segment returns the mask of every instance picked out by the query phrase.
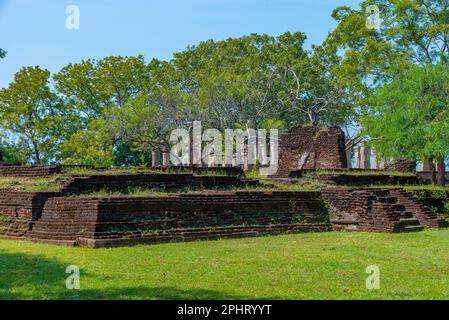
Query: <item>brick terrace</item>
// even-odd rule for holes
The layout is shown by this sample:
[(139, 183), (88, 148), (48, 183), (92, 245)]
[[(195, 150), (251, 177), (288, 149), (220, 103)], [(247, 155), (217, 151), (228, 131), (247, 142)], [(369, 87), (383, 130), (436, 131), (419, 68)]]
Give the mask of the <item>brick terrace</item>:
[[(112, 246), (129, 245), (139, 243), (255, 236), (269, 234), (316, 231), (343, 230), (389, 232), (404, 232), (419, 231), (425, 226), (437, 228), (446, 227), (447, 223), (427, 208), (425, 202), (418, 201), (413, 195), (399, 188), (394, 189), (334, 186), (340, 184), (371, 184), (375, 178), (391, 179), (386, 175), (367, 175), (359, 176), (343, 174), (328, 175), (326, 183), (334, 183), (318, 192), (259, 191), (251, 192), (228, 192), (207, 191), (208, 187), (258, 185), (257, 180), (242, 179), (236, 174), (225, 176), (198, 176), (190, 173), (174, 174), (165, 173), (155, 174), (127, 174), (66, 175), (65, 185), (60, 192), (46, 193), (34, 193), (16, 192), (6, 189), (0, 190), (0, 235), (9, 238), (22, 238), (34, 241), (47, 242), (64, 245), (81, 245), (94, 248)], [(162, 189), (193, 187), (204, 191), (197, 194), (174, 194), (162, 197), (80, 197), (76, 194), (104, 189), (119, 190), (129, 186)], [(33, 170), (37, 177), (55, 172), (53, 167), (18, 168), (17, 176), (28, 176)], [(14, 175), (14, 166), (6, 166), (8, 175)], [(398, 178), (415, 178), (407, 176)]]

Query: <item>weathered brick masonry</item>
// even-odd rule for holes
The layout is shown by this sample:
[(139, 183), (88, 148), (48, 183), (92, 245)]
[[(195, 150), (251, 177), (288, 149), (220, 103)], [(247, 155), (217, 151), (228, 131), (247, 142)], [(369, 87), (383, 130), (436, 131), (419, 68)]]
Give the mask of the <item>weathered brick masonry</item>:
[(10, 165), (0, 165), (0, 176), (6, 176), (29, 177), (43, 177), (53, 175), (61, 172), (62, 167), (61, 165), (45, 166), (32, 166)]
[[(424, 181), (419, 177), (415, 175), (398, 175), (376, 174), (365, 174), (357, 175), (351, 174), (339, 173), (337, 174), (315, 174), (313, 179), (329, 184), (343, 185), (358, 186), (381, 185), (417, 185), (424, 184)], [(293, 172), (292, 175), (293, 177), (303, 175), (299, 172)]]
[(241, 179), (237, 176), (195, 176), (192, 174), (159, 174), (137, 173), (135, 174), (84, 175), (66, 175), (64, 178), (64, 186), (61, 192), (64, 194), (74, 194), (86, 192), (97, 191), (104, 189), (113, 190), (120, 190), (132, 187), (137, 187), (159, 189), (165, 190), (175, 188), (204, 188), (223, 187), (249, 185), (256, 185), (258, 181), (254, 180)]
[(59, 193), (34, 193), (16, 192), (6, 189), (0, 189), (0, 236), (5, 237), (20, 237), (28, 232), (32, 223), (40, 218), (44, 204), (48, 199), (59, 195)]
[(303, 169), (334, 169), (347, 167), (347, 161), (345, 149), (345, 135), (341, 129), (336, 127), (332, 128), (321, 128), (313, 126), (299, 126), (291, 129), (288, 133), (281, 137), (279, 148), (279, 168), (276, 177), (289, 177), (291, 172)]
[(126, 197), (88, 199), (67, 197), (50, 199), (45, 205), (42, 218), (34, 224), (32, 231), (27, 234), (27, 238), (34, 240), (38, 239), (67, 245), (79, 244), (91, 247), (98, 247), (124, 245), (146, 242), (156, 242), (253, 236), (265, 234), (313, 231), (324, 231), (330, 229), (328, 217), (319, 192), (223, 192), (221, 193), (191, 194), (177, 195), (169, 197), (134, 198)]
[[(418, 184), (423, 182), (414, 176), (327, 174), (315, 173), (314, 180), (319, 180), (329, 186), (318, 192), (292, 192), (284, 191), (262, 192), (220, 192), (203, 190), (210, 188), (237, 185), (257, 185), (257, 180), (242, 179), (238, 173), (227, 176), (199, 176), (191, 174), (141, 173), (126, 174), (64, 175), (65, 186), (60, 192), (48, 193), (29, 193), (0, 189), (0, 237), (20, 238), (66, 245), (82, 245), (92, 247), (116, 246), (147, 242), (156, 242), (253, 236), (269, 234), (312, 231), (343, 230), (395, 232), (406, 232), (422, 230), (423, 226), (438, 228), (447, 227), (447, 223), (426, 207), (432, 200), (431, 194), (422, 201), (400, 188), (375, 188), (335, 187), (335, 185), (408, 184)], [(199, 188), (202, 193), (174, 194), (163, 197), (118, 197), (88, 198), (76, 196), (80, 193), (104, 189), (117, 190), (130, 187), (138, 187), (158, 189), (185, 188)], [(18, 173), (25, 176), (35, 176), (53, 174), (50, 168), (40, 172), (40, 168)], [(443, 208), (448, 194), (440, 199)], [(305, 175), (303, 170), (297, 172), (299, 177)], [(314, 174), (313, 168), (307, 174)]]
[(416, 173), (416, 169), (417, 165), (416, 161), (405, 159), (398, 159), (390, 163), (385, 166), (385, 170), (395, 171), (402, 172)]
[(321, 191), (328, 206), (330, 221), (334, 230), (372, 231), (389, 232), (406, 232), (422, 230), (423, 226), (436, 227), (434, 228), (446, 227), (445, 221), (439, 218), (409, 194), (401, 189), (373, 188), (328, 188)]

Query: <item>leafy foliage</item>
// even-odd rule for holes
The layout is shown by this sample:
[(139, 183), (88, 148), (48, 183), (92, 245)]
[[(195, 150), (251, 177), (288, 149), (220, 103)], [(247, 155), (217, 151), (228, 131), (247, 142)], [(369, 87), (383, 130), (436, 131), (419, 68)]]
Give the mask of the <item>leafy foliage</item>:
[[(353, 106), (343, 83), (335, 72), (339, 59), (335, 52), (323, 47), (315, 47), (311, 50), (304, 50), (305, 34), (299, 32), (283, 34), (277, 37), (256, 34), (217, 42), (209, 40), (175, 54), (171, 62), (154, 59), (147, 63), (142, 56), (132, 57), (111, 56), (100, 60), (90, 59), (66, 66), (51, 78), (49, 72), (38, 67), (25, 68), (18, 73), (15, 80), (0, 96), (2, 127), (21, 137), (21, 142), (32, 154), (32, 163), (45, 163), (61, 159), (66, 163), (93, 164), (98, 166), (121, 165), (143, 165), (149, 163), (152, 148), (169, 148), (169, 133), (176, 128), (190, 129), (194, 120), (202, 121), (203, 126), (218, 128), (258, 129), (283, 128), (306, 123), (312, 124), (333, 125), (345, 123), (351, 117)], [(14, 112), (17, 104), (19, 112)]]
[(64, 126), (64, 120), (70, 119), (69, 114), (55, 93), (50, 89), (49, 84), (50, 71), (36, 67), (28, 67), (20, 70), (14, 77), (14, 82), (9, 85), (9, 87), (0, 91), (0, 126), (9, 131), (15, 134), (18, 140), (18, 145), (25, 146), (32, 152), (32, 162), (39, 164), (54, 161), (58, 155), (58, 145), (64, 137), (64, 133), (69, 133)]

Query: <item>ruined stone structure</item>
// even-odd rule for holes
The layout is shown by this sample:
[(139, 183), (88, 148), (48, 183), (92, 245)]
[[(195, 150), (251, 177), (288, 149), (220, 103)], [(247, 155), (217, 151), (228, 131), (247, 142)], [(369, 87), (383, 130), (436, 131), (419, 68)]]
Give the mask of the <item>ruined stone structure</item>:
[[(425, 181), (416, 175), (399, 175), (371, 173), (373, 174), (365, 173), (360, 175), (350, 174), (348, 170), (341, 170), (341, 173), (337, 173), (319, 174), (319, 172), (306, 170), (301, 170), (290, 173), (290, 176), (294, 178), (300, 178), (306, 175), (313, 178), (318, 181), (328, 184), (336, 185), (357, 186), (382, 185), (416, 185), (423, 184)], [(356, 171), (353, 168), (352, 171)], [(334, 170), (338, 172), (340, 170)]]
[(46, 193), (24, 192), (11, 192), (11, 190), (5, 189), (0, 189), (0, 235), (7, 237), (20, 237), (25, 235), (30, 229), (30, 222), (40, 219), (43, 207), (46, 201), (50, 198), (59, 196), (59, 193)]
[(415, 173), (416, 171), (417, 166), (417, 162), (413, 160), (403, 159), (396, 159), (390, 163), (385, 166), (385, 170), (402, 172), (411, 173)]
[(0, 176), (5, 176), (28, 177), (45, 177), (51, 175), (56, 174), (61, 172), (62, 167), (61, 165), (43, 166), (31, 166), (13, 165), (5, 164), (0, 167)]
[(276, 177), (288, 177), (291, 172), (303, 169), (336, 169), (347, 168), (347, 162), (345, 146), (345, 133), (339, 128), (321, 128), (314, 126), (299, 126), (291, 129), (288, 133), (281, 137), (279, 148), (279, 168)]
[(330, 220), (334, 230), (367, 231), (392, 232), (409, 232), (422, 230), (424, 226), (439, 228), (447, 227), (447, 223), (444, 219), (438, 218), (436, 214), (429, 210), (424, 204), (402, 189), (372, 188), (329, 188), (322, 191), (323, 197), (328, 205)]
[(178, 174), (136, 173), (131, 174), (88, 175), (66, 175), (64, 178), (64, 186), (61, 190), (61, 195), (74, 194), (97, 191), (104, 189), (113, 190), (120, 190), (132, 187), (137, 187), (161, 190), (168, 190), (176, 188), (206, 188), (223, 187), (249, 185), (257, 183), (257, 181), (242, 179), (236, 176), (198, 176), (187, 173)]
[[(315, 191), (294, 191), (277, 190), (274, 183), (269, 191), (233, 191), (228, 189), (238, 186), (261, 186), (258, 179), (245, 179), (240, 168), (163, 167), (158, 171), (131, 171), (127, 173), (110, 171), (91, 174), (67, 174), (63, 166), (30, 166), (0, 165), (0, 176), (35, 178), (47, 177), (58, 174), (57, 184), (59, 188), (57, 192), (19, 192), (9, 189), (0, 189), (0, 236), (12, 239), (23, 239), (71, 246), (80, 245), (93, 248), (158, 242), (241, 237), (283, 233), (337, 230), (388, 232), (408, 232), (421, 231), (424, 227), (439, 228), (447, 227), (447, 221), (436, 214), (444, 210), (449, 197), (449, 192), (436, 199), (432, 193), (416, 194), (400, 188), (375, 187), (371, 185), (417, 185), (425, 183), (418, 175), (375, 172), (359, 169), (347, 169), (344, 134), (339, 128), (322, 129), (315, 127), (295, 127), (282, 137), (278, 177), (272, 177), (267, 180), (293, 184), (313, 181), (320, 188)], [(134, 187), (171, 192), (160, 196), (127, 196), (125, 191), (121, 196), (97, 196), (87, 193), (102, 190), (127, 190)], [(399, 162), (395, 170), (407, 171), (414, 166), (409, 162)], [(196, 192), (182, 193), (184, 189), (194, 189)], [(333, 172), (324, 172), (316, 169), (329, 169)], [(216, 188), (229, 188), (220, 192)]]
[(189, 195), (177, 195), (169, 197), (157, 197), (133, 198), (125, 197), (103, 198), (78, 198), (66, 197), (50, 199), (44, 206), (41, 219), (34, 222), (31, 229), (26, 235), (26, 239), (73, 246), (77, 244), (95, 248), (99, 247), (170, 241), (229, 238), (270, 234), (330, 230), (330, 225), (319, 192), (226, 192)]

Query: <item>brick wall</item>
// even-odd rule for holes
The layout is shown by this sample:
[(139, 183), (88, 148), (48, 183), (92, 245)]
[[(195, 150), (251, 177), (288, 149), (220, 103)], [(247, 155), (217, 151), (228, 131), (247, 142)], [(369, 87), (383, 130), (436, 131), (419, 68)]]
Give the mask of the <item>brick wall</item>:
[(42, 217), (26, 237), (32, 240), (40, 240), (66, 244), (73, 244), (77, 243), (91, 247), (97, 247), (123, 245), (145, 242), (155, 242), (252, 236), (267, 234), (312, 231), (324, 231), (329, 229), (328, 217), (319, 192), (212, 192), (214, 193), (180, 195), (162, 198), (137, 198), (123, 197), (90, 199), (70, 197), (50, 199), (45, 205)]
[(30, 177), (43, 177), (55, 174), (61, 172), (62, 166), (58, 165), (46, 166), (33, 166), (11, 165), (0, 165), (0, 176), (7, 176)]
[(385, 188), (327, 188), (321, 191), (328, 208), (330, 221), (334, 230), (370, 231), (393, 232), (406, 232), (422, 230), (423, 226), (438, 228), (448, 227), (446, 223), (440, 219), (427, 208), (420, 203), (412, 196), (400, 188), (395, 189)]
[[(365, 174), (357, 175), (349, 174), (340, 173), (336, 174), (316, 174), (314, 178), (322, 182), (340, 185), (369, 186), (367, 185), (419, 185), (424, 183), (420, 177), (414, 175), (412, 176), (386, 175), (388, 174)], [(297, 175), (300, 173), (293, 172), (292, 177)]]
[(406, 172), (415, 173), (417, 165), (416, 161), (405, 159), (399, 159), (395, 160), (391, 163), (386, 165), (385, 170), (388, 170), (402, 172)]
[(181, 172), (189, 173), (202, 174), (206, 173), (213, 172), (220, 174), (231, 176), (242, 176), (244, 173), (243, 169), (239, 167), (208, 167), (188, 166), (172, 166), (168, 167), (155, 167), (151, 169), (161, 171), (168, 172), (172, 172), (174, 171), (178, 173)]
[(164, 190), (174, 188), (182, 188), (186, 187), (193, 188), (201, 188), (224, 187), (230, 186), (253, 185), (257, 185), (257, 180), (249, 180), (241, 179), (237, 176), (195, 176), (192, 174), (156, 174), (141, 173), (139, 174), (115, 174), (93, 175), (66, 175), (64, 178), (65, 185), (62, 191), (63, 194), (67, 194), (97, 191), (102, 189), (115, 190), (125, 189), (129, 187), (155, 188)]
[(323, 191), (323, 196), (328, 206), (330, 220), (334, 230), (369, 231), (394, 232), (399, 231), (399, 223), (400, 217), (394, 205), (396, 201), (388, 196), (389, 191), (381, 189), (367, 189), (337, 188), (330, 188)]
[(47, 200), (52, 197), (58, 196), (58, 193), (29, 193), (13, 192), (10, 190), (4, 189), (0, 189), (0, 236), (17, 237), (23, 236), (29, 229), (31, 224), (36, 220), (40, 218), (43, 207)]
[(282, 136), (279, 146), (279, 168), (276, 177), (288, 177), (292, 171), (303, 169), (322, 169), (347, 168), (347, 160), (345, 150), (345, 136), (343, 132), (340, 128), (321, 128), (313, 126), (299, 126), (291, 129), (286, 135)]

